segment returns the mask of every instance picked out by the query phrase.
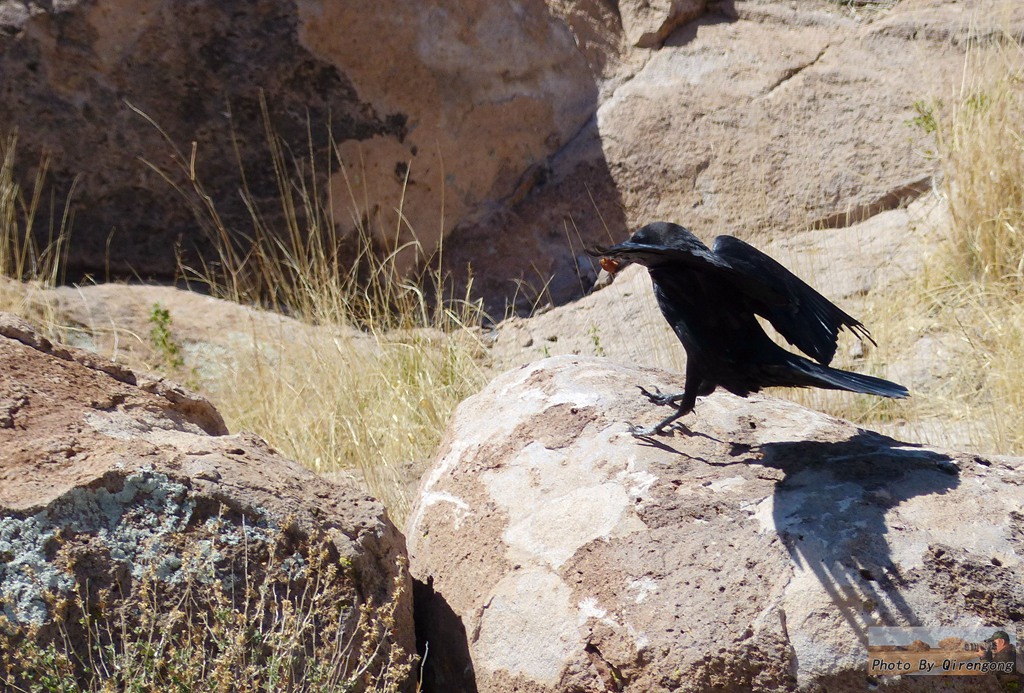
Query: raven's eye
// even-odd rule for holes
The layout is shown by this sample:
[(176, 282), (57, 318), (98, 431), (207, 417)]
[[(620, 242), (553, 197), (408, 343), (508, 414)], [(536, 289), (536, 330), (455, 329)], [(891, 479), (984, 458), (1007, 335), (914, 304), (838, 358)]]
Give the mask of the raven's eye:
[(609, 257), (603, 257), (598, 261), (601, 267), (610, 274), (614, 275), (619, 270), (622, 263), (619, 261)]

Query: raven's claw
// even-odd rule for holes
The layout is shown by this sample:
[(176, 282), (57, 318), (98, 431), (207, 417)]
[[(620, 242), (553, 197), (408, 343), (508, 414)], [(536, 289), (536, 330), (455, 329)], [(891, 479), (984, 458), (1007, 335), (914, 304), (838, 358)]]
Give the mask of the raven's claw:
[[(641, 439), (650, 438), (660, 435), (670, 435), (669, 426), (664, 421), (654, 426), (643, 427), (627, 422), (628, 431), (633, 437)], [(689, 429), (682, 424), (675, 424), (675, 430), (681, 430), (688, 435), (692, 435)]]
[(659, 388), (654, 387), (652, 392), (641, 386), (637, 386), (641, 393), (649, 399), (653, 403), (660, 406), (675, 405), (683, 399), (684, 393), (665, 394), (661, 392)]
[(631, 435), (637, 438), (648, 438), (654, 435), (662, 433), (656, 426), (650, 427), (643, 427), (635, 425), (627, 421), (628, 430)]

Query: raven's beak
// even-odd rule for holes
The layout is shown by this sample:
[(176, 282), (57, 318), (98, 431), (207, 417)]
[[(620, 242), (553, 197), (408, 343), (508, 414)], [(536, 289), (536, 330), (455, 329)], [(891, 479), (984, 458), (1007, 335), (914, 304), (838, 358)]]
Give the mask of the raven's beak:
[(613, 246), (596, 246), (584, 251), (591, 256), (600, 258), (599, 263), (602, 268), (610, 274), (613, 275), (620, 271), (632, 262), (627, 258), (630, 251), (636, 249), (636, 244), (627, 241)]

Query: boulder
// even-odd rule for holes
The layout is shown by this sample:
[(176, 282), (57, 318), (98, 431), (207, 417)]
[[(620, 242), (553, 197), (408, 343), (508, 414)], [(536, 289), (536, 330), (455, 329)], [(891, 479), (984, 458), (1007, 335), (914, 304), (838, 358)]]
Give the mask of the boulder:
[[(905, 204), (928, 190), (937, 167), (931, 135), (913, 124), (917, 104), (928, 105), (934, 98), (955, 101), (961, 87), (966, 53), (973, 40), (1005, 29), (1018, 35), (1024, 28), (1024, 5), (993, 0), (977, 3), (937, 0), (860, 4), (819, 0), (753, 0), (708, 4), (705, 14), (672, 30), (658, 49), (636, 49), (623, 61), (628, 77), (612, 76), (603, 85), (597, 113), (571, 142), (550, 159), (550, 170), (529, 193), (494, 216), (456, 228), (444, 259), (452, 268), (472, 262), (475, 290), (492, 299), (491, 308), (500, 317), (504, 308), (497, 297), (512, 298), (520, 312), (549, 302), (558, 305), (578, 296), (594, 279), (582, 246), (623, 240), (639, 226), (659, 219), (681, 223), (703, 238), (726, 233), (748, 238), (758, 233), (784, 237), (798, 231), (843, 227)], [(630, 33), (630, 8), (645, 8), (660, 19), (683, 2), (619, 2), (624, 32)]]
[[(880, 682), (867, 679), (867, 628), (874, 626), (1019, 624), (1024, 617), (1024, 589), (1017, 578), (1024, 555), (1024, 516), (1019, 509), (1024, 460), (988, 459), (904, 443), (765, 395), (742, 399), (721, 391), (703, 399), (673, 435), (638, 441), (627, 432), (627, 421), (648, 425), (665, 413), (638, 394), (637, 385), (682, 389), (680, 376), (593, 358), (567, 356), (550, 358), (506, 373), (458, 407), (407, 526), (411, 562), (423, 601), (417, 603), (418, 630), (431, 643), (428, 673), (438, 690), (525, 691), (807, 690), (858, 691)], [(994, 678), (957, 677), (942, 690), (1002, 690)], [(885, 679), (887, 690), (934, 690), (926, 679)]]
[[(414, 650), (411, 597), (404, 540), (380, 503), (349, 486), (332, 484), (284, 458), (251, 433), (229, 435), (219, 414), (207, 401), (165, 380), (150, 378), (83, 351), (50, 343), (21, 320), (0, 314), (0, 679), (13, 687), (38, 681), (40, 660), (24, 654), (55, 648), (68, 680), (84, 686), (100, 661), (109, 667), (145, 644), (146, 625), (174, 636), (159, 643), (182, 653), (195, 643), (235, 665), (217, 634), (247, 639), (249, 659), (264, 677), (272, 671), (263, 656), (287, 654), (284, 677), (310, 676), (316, 663), (273, 644), (294, 635), (294, 645), (319, 657), (331, 636), (357, 654), (365, 645), (368, 681), (403, 669)], [(172, 649), (157, 652), (170, 667)]]
[(467, 217), (490, 210), (528, 184), (547, 157), (570, 140), (596, 109), (597, 85), (589, 62), (617, 49), (591, 41), (581, 53), (568, 25), (541, 0), (514, 3), (460, 0), (431, 3), (324, 2), (115, 0), (99, 3), (76, 0), (49, 4), (14, 0), (0, 3), (0, 120), (19, 135), (19, 163), (27, 181), (42, 152), (49, 152), (51, 177), (62, 198), (77, 178), (69, 275), (174, 276), (178, 246), (190, 264), (197, 249), (211, 260), (210, 239), (200, 231), (192, 211), (206, 219), (206, 200), (193, 187), (193, 175), (230, 231), (254, 232), (240, 189), (244, 169), (248, 192), (267, 225), (283, 228), (282, 195), (266, 132), (268, 124), (284, 144), (284, 176), (294, 176), (291, 157), (315, 156), (301, 167), (323, 193), (317, 204), (335, 203), (334, 216), (343, 235), (359, 223), (385, 236), (380, 241), (397, 245), (417, 236), (429, 253), (442, 234)]

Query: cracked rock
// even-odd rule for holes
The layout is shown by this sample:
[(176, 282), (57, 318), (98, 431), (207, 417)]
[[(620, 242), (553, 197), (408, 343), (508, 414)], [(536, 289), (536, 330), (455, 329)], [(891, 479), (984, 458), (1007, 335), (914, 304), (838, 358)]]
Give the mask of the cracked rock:
[[(507, 372), (456, 411), (407, 527), (414, 578), (431, 588), (418, 607), (418, 626), (429, 638), (443, 632), (445, 647), (432, 647), (427, 676), (433, 690), (464, 690), (471, 679), (480, 691), (705, 691), (794, 690), (863, 691), (866, 685), (868, 627), (958, 623), (966, 627), (1019, 622), (1024, 601), (1017, 578), (1023, 563), (1019, 484), (1024, 483), (1024, 460), (1004, 458), (981, 465), (970, 455), (911, 445), (771, 397), (739, 398), (723, 392), (702, 399), (684, 422), (690, 431), (643, 441), (628, 435), (626, 422), (654, 421), (662, 415), (633, 386), (680, 387), (676, 375), (615, 364), (607, 360), (562, 355)], [(1001, 690), (994, 678), (952, 677), (943, 690)], [(885, 690), (931, 691), (929, 681), (910, 676)]]

